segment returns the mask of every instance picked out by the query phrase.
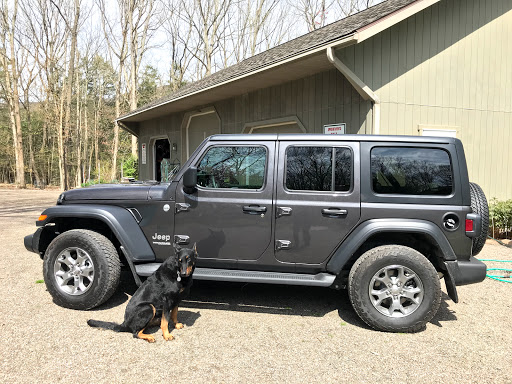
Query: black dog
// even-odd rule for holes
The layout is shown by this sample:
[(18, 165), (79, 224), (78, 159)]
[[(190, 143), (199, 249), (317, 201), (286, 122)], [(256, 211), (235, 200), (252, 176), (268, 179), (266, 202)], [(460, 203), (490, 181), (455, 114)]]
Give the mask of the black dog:
[(90, 327), (98, 327), (119, 332), (131, 332), (134, 337), (143, 339), (153, 343), (156, 339), (151, 335), (144, 333), (145, 328), (159, 323), (165, 340), (172, 340), (173, 336), (169, 333), (169, 317), (174, 324), (176, 329), (181, 329), (184, 325), (177, 322), (178, 304), (188, 295), (192, 282), (192, 274), (194, 270), (197, 256), (196, 244), (192, 249), (182, 248), (175, 244), (174, 248), (177, 257), (171, 256), (139, 287), (130, 300), (126, 308), (123, 324), (91, 320), (86, 321)]

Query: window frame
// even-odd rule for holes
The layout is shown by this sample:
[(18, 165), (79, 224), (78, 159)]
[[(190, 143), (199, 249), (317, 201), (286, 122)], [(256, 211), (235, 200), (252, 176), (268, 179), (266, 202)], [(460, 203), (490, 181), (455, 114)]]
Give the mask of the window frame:
[(269, 165), (269, 148), (266, 146), (261, 144), (247, 145), (242, 144), (238, 143), (228, 144), (225, 143), (221, 144), (215, 144), (204, 148), (204, 151), (197, 161), (195, 162), (195, 166), (199, 169), (199, 165), (206, 156), (210, 150), (214, 148), (225, 147), (239, 147), (262, 148), (265, 150), (265, 163), (262, 187), (258, 189), (242, 188), (214, 188), (201, 186), (197, 183), (196, 187), (198, 190), (209, 191), (230, 191), (234, 192), (238, 191), (243, 192), (260, 192), (265, 190), (267, 184), (267, 180)]
[[(329, 144), (316, 145), (312, 143), (302, 145), (298, 143), (296, 144), (292, 144), (286, 147), (284, 157), (283, 185), (282, 186), (283, 190), (289, 193), (302, 193), (325, 194), (351, 194), (354, 189), (354, 169), (355, 165), (354, 160), (354, 151), (352, 147), (345, 145), (327, 145)], [(302, 190), (288, 189), (286, 183), (287, 179), (288, 161), (288, 150), (291, 148), (305, 148), (303, 147), (326, 148), (331, 148), (331, 163), (332, 169), (331, 190), (327, 191), (313, 190)], [(350, 188), (346, 191), (338, 191), (332, 190), (335, 186), (334, 180), (335, 176), (335, 171), (336, 155), (332, 156), (333, 150), (337, 148), (341, 148), (348, 149), (350, 152), (351, 161), (350, 176)]]
[[(412, 145), (409, 144), (405, 145), (394, 145), (391, 142), (391, 145), (380, 145), (378, 144), (371, 147), (369, 151), (369, 163), (370, 189), (375, 196), (386, 197), (422, 198), (444, 199), (453, 197), (456, 191), (455, 168), (451, 152), (447, 148), (434, 146)], [(395, 193), (384, 193), (375, 191), (373, 183), (372, 153), (374, 149), (378, 149), (382, 148), (391, 149), (389, 148), (399, 149), (424, 149), (439, 150), (445, 152), (448, 156), (450, 164), (452, 184), (451, 187), (451, 192), (448, 194), (417, 194)]]

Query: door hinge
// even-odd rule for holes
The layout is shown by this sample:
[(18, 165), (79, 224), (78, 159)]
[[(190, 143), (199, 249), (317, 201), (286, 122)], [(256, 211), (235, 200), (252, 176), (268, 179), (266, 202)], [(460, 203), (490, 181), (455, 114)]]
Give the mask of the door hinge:
[(291, 245), (291, 241), (285, 240), (277, 240), (276, 242), (275, 249), (278, 250), (286, 250), (291, 249), (292, 243)]
[(189, 243), (189, 236), (185, 235), (175, 235), (174, 238), (174, 243), (179, 244), (183, 244), (185, 245)]
[(277, 217), (286, 216), (288, 216), (292, 214), (292, 208), (288, 207), (277, 207)]
[(175, 206), (175, 212), (178, 213), (184, 211), (188, 211), (190, 207), (190, 204), (186, 203), (176, 203)]

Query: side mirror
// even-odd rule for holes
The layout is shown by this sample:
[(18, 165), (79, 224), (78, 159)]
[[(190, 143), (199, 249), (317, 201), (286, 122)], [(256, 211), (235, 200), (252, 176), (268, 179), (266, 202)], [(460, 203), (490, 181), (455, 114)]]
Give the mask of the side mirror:
[(183, 177), (183, 181), (184, 191), (187, 193), (191, 193), (196, 190), (197, 180), (197, 168), (195, 167), (189, 167), (185, 172)]

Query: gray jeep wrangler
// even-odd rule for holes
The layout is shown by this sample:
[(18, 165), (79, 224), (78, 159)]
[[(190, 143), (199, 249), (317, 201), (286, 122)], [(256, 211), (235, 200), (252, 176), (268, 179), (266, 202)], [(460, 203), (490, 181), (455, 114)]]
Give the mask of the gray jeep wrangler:
[(369, 326), (381, 331), (412, 332), (420, 330), (437, 312), (441, 299), (440, 279), (444, 278), (448, 295), (454, 302), (458, 301), (456, 286), (480, 282), (485, 278), (487, 266), (473, 257), (483, 248), (487, 232), (488, 210), (485, 195), (477, 185), (470, 183), (462, 143), (452, 138), (346, 135), (218, 135), (207, 138), (197, 149), (170, 183), (154, 183), (103, 185), (67, 191), (60, 195), (56, 206), (46, 209), (36, 223), (38, 230), (25, 238), (25, 247), (43, 258), (44, 281), (57, 305), (75, 309), (90, 309), (103, 303), (113, 294), (119, 284), (121, 267), (130, 268), (138, 285), (142, 276), (150, 276), (172, 252), (173, 242), (183, 245), (197, 243), (199, 257), (194, 279), (347, 288), (354, 310)]

